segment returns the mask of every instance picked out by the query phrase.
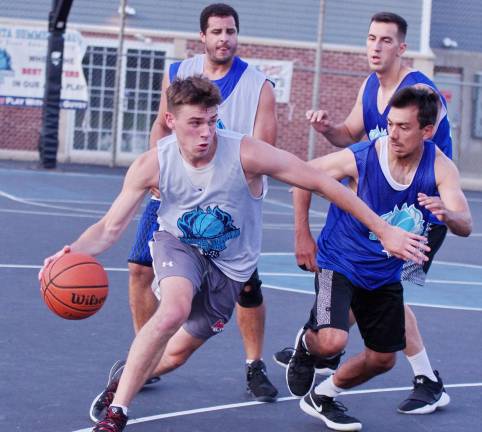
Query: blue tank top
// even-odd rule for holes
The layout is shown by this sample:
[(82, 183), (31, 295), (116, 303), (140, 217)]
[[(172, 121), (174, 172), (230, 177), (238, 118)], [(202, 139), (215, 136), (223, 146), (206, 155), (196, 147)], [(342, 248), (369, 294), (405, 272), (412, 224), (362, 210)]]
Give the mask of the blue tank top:
[[(400, 281), (403, 261), (394, 257), (388, 258), (382, 250), (382, 245), (375, 235), (364, 225), (355, 218), (335, 205), (331, 204), (325, 225), (318, 238), (318, 247), (317, 262), (319, 267), (336, 271), (344, 275), (355, 285), (368, 290), (376, 289), (388, 284)], [(437, 192), (434, 172), (435, 144), (431, 141), (425, 141), (423, 154), (411, 184), (402, 191), (395, 190), (388, 182), (381, 168), (374, 141), (366, 141), (355, 144), (350, 147), (355, 156), (359, 176), (357, 194), (374, 212), (390, 223), (408, 231), (420, 234), (425, 232), (430, 211), (418, 205), (417, 193), (422, 192), (432, 196)]]
[[(380, 136), (387, 135), (387, 116), (390, 109), (389, 103), (383, 113), (379, 113), (377, 105), (377, 96), (380, 85), (379, 80), (376, 74), (372, 73), (367, 80), (363, 94), (363, 118), (365, 131), (368, 139), (373, 140)], [(439, 124), (436, 132), (432, 139), (447, 157), (452, 158), (452, 141), (450, 131), (450, 125), (446, 114)], [(447, 105), (445, 99), (438, 90), (433, 82), (425, 75), (418, 71), (412, 71), (407, 74), (399, 85), (397, 90), (417, 84), (424, 84), (429, 86), (436, 91), (446, 109)]]
[[(212, 81), (219, 89), (221, 93), (222, 101), (226, 100), (236, 86), (239, 80), (248, 66), (248, 64), (236, 56), (233, 60), (233, 62), (229, 71), (225, 76), (217, 80)], [(169, 73), (170, 83), (174, 80), (177, 75), (180, 66), (182, 62), (177, 62), (170, 65)]]

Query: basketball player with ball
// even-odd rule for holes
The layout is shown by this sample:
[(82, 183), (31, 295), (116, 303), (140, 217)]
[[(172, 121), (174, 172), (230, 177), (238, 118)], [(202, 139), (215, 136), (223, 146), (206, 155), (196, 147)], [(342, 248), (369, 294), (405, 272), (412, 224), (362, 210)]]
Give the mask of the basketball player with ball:
[(146, 193), (157, 186), (163, 204), (158, 209), (159, 231), (155, 232), (151, 250), (158, 294), (161, 300), (155, 313), (137, 334), (131, 346), (122, 374), (111, 381), (105, 391), (106, 409), (92, 431), (121, 432), (127, 423), (127, 407), (160, 362), (164, 365), (163, 374), (182, 365), (196, 349), (212, 336), (219, 333), (230, 318), (241, 290), (255, 269), (261, 250), (262, 227), (263, 175), (267, 175), (289, 184), (322, 194), (365, 224), (378, 238), (379, 246), (395, 256), (420, 262), (426, 261), (429, 248), (421, 243), (424, 237), (393, 227), (379, 217), (348, 189), (321, 171), (313, 168), (293, 155), (256, 139), (232, 131), (216, 129), (217, 111), (221, 98), (218, 88), (206, 78), (194, 76), (173, 80), (166, 93), (167, 101), (166, 123), (175, 133), (160, 140), (157, 147), (139, 156), (129, 168), (121, 191), (104, 217), (85, 231), (75, 242), (45, 260), (39, 279), (50, 262), (70, 251), (97, 256), (115, 243), (136, 213)]

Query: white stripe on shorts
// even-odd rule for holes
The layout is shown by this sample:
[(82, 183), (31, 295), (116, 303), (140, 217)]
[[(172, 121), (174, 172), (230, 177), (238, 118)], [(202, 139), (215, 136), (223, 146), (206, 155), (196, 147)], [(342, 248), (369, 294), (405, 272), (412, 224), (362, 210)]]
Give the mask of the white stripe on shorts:
[(319, 287), (317, 299), (317, 312), (316, 317), (318, 326), (331, 324), (331, 307), (332, 289), (333, 271), (331, 270), (322, 269), (320, 273), (317, 274), (318, 282), (318, 287)]

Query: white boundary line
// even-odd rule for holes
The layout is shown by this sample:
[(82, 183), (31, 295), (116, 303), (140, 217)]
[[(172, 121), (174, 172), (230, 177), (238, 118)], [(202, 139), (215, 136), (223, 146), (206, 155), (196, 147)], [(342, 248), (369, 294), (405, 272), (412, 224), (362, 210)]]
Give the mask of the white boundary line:
[(15, 202), (27, 205), (45, 208), (62, 210), (66, 210), (72, 212), (72, 211), (90, 214), (97, 214), (102, 215), (105, 213), (104, 211), (92, 210), (76, 208), (46, 204), (39, 202), (35, 202), (26, 200), (7, 193), (1, 190), (0, 191), (0, 196)]
[[(461, 306), (453, 306), (438, 304), (432, 304), (408, 302), (406, 303), (413, 306), (432, 308), (453, 310), (474, 311), (482, 311), (482, 308)], [(263, 284), (263, 287), (280, 291), (308, 295), (314, 295), (314, 292), (294, 288), (290, 288), (269, 284)], [(30, 269), (38, 270), (42, 267), (38, 265), (4, 264), (0, 264), (0, 269), (5, 268)], [(303, 275), (284, 273), (260, 273), (261, 276), (266, 275), (286, 275), (300, 277), (309, 277), (312, 275)], [(127, 268), (106, 267), (104, 270), (114, 272), (128, 272)], [(464, 284), (468, 285), (471, 283), (459, 283), (456, 281), (439, 281), (439, 283), (454, 284)], [(482, 283), (474, 282), (471, 284), (480, 286)]]
[[(219, 411), (265, 404), (265, 402), (250, 401), (248, 402), (244, 402), (213, 406), (195, 409), (173, 412), (143, 417), (129, 420), (127, 425), (145, 423), (163, 419), (186, 416), (191, 415)], [(406, 391), (410, 390), (413, 387), (393, 387), (391, 388), (383, 388), (360, 390), (347, 391), (342, 393), (342, 395), (355, 395), (379, 393)], [(459, 388), (482, 387), (482, 382), (476, 383), (466, 383), (443, 385), (447, 388)], [(289, 397), (285, 397), (277, 399), (277, 403), (292, 401), (298, 401), (299, 399), (291, 396)], [(81, 429), (79, 429), (72, 432), (90, 432), (92, 427)]]

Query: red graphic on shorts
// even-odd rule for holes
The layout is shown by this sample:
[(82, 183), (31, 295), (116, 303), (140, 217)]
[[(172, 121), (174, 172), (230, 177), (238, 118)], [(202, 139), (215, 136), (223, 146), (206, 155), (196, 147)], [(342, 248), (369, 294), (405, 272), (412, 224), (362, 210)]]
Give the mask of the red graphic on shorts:
[(213, 332), (218, 333), (222, 332), (224, 329), (225, 324), (221, 319), (217, 321), (211, 326)]

